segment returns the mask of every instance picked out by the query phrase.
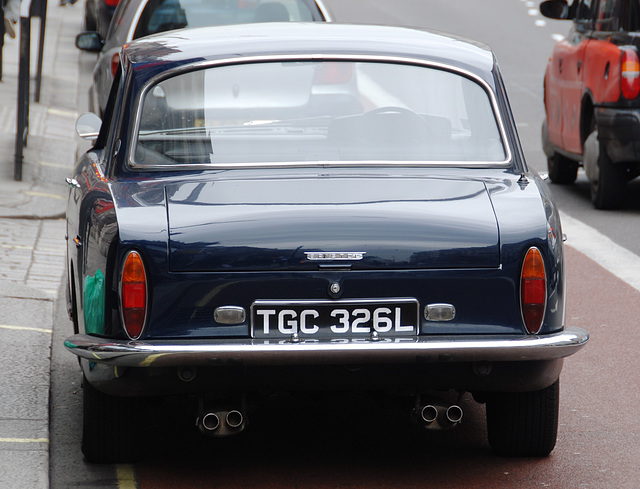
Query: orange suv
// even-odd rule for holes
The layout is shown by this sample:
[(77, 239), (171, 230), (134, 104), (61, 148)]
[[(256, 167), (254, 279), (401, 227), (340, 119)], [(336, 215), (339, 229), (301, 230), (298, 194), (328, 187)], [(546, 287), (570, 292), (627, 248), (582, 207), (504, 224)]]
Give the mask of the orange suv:
[(549, 60), (544, 79), (544, 98), (546, 117), (542, 127), (542, 145), (547, 158), (550, 179), (556, 184), (571, 184), (576, 180), (578, 168), (582, 165), (590, 182), (592, 202), (597, 209), (620, 208), (624, 203), (626, 183), (640, 174), (640, 65), (638, 53), (640, 42), (640, 0), (574, 0), (570, 7), (566, 0), (547, 0), (540, 4), (540, 12), (548, 18), (573, 20), (573, 25), (567, 37), (556, 44)]

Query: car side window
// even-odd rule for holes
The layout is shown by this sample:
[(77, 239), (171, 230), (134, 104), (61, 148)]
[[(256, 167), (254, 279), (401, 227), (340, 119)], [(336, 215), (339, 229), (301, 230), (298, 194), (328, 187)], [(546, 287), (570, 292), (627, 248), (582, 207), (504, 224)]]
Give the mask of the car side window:
[(628, 0), (625, 7), (625, 10), (621, 16), (622, 25), (620, 27), (623, 31), (636, 32), (640, 31), (640, 0)]
[(596, 25), (596, 30), (605, 32), (618, 30), (619, 26), (619, 20), (616, 14), (617, 0), (600, 0), (597, 14)]
[(576, 24), (584, 29), (588, 29), (593, 27), (593, 23), (595, 19), (595, 8), (596, 0), (580, 0), (577, 9), (575, 18)]
[(108, 100), (103, 114), (102, 115), (102, 123), (100, 132), (98, 137), (94, 144), (94, 148), (104, 148), (107, 142), (108, 135), (111, 131), (112, 122), (114, 113), (114, 109), (120, 84), (121, 74), (121, 68), (117, 69), (111, 88)]
[(111, 22), (108, 29), (106, 39), (110, 39), (114, 36), (115, 32), (122, 21), (124, 14), (128, 8), (128, 4), (131, 3), (131, 0), (121, 0), (118, 4), (115, 11)]
[[(121, 72), (121, 68), (118, 68), (112, 86), (107, 104), (102, 119), (102, 123), (99, 135), (94, 145), (94, 149), (100, 149), (113, 148), (116, 140), (119, 136), (116, 126), (117, 126), (120, 113), (118, 109), (123, 90), (123, 78)], [(108, 164), (109, 154), (105, 154), (102, 163), (102, 171), (104, 174), (105, 170), (104, 165)]]

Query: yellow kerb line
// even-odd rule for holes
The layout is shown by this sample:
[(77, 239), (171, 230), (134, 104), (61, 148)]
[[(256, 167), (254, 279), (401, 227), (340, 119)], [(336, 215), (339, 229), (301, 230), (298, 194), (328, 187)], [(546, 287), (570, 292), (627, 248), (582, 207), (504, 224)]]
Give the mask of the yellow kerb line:
[(45, 438), (0, 438), (0, 443), (49, 443), (49, 439)]
[(135, 478), (135, 473), (132, 465), (121, 465), (116, 465), (118, 485), (118, 489), (137, 489), (137, 484)]
[(54, 108), (51, 107), (47, 109), (48, 114), (63, 116), (72, 118), (76, 118), (78, 117), (78, 113), (74, 111), (64, 110), (66, 109)]
[(39, 332), (47, 334), (52, 334), (52, 330), (51, 329), (31, 327), (25, 326), (20, 326), (4, 325), (0, 324), (0, 329), (14, 330), (25, 331), (30, 331)]
[(41, 192), (33, 191), (26, 191), (28, 192), (23, 192), (27, 195), (38, 197), (52, 198), (55, 199), (61, 200), (65, 200), (68, 198), (67, 197), (60, 195)]

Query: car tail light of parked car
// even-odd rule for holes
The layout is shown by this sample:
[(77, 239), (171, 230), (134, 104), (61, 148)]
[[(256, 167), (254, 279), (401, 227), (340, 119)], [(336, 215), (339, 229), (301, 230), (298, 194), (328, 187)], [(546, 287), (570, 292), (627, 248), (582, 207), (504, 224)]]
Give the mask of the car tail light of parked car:
[(539, 331), (543, 321), (546, 304), (546, 273), (542, 257), (540, 252), (537, 248), (533, 247), (528, 250), (524, 260), (521, 275), (521, 303), (523, 319), (528, 332), (536, 335)]
[(135, 251), (131, 251), (126, 257), (122, 272), (121, 295), (121, 302), (123, 325), (128, 336), (132, 339), (136, 339), (140, 337), (143, 329), (146, 317), (147, 302), (146, 283), (146, 274), (143, 262), (139, 253)]
[(120, 62), (120, 58), (119, 53), (115, 53), (112, 57), (111, 62), (111, 72), (114, 78)]
[(622, 47), (621, 70), (621, 90), (624, 97), (628, 100), (632, 100), (636, 98), (640, 92), (640, 61), (636, 50), (632, 47)]

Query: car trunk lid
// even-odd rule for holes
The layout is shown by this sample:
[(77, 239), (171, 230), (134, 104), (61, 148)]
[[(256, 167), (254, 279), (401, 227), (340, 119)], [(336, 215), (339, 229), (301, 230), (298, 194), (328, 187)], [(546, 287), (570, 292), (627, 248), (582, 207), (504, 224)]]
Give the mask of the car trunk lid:
[(500, 265), (498, 227), (492, 204), (484, 183), (480, 181), (433, 178), (330, 178), (319, 175), (312, 178), (216, 180), (175, 183), (166, 186), (168, 211), (171, 270), (175, 272), (306, 270), (323, 269), (419, 269), (492, 268)]

